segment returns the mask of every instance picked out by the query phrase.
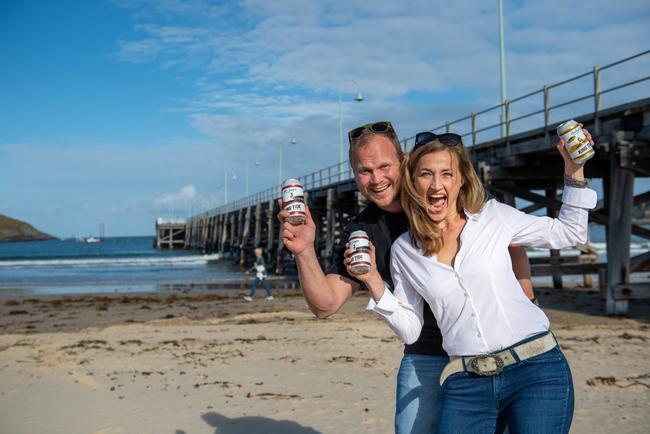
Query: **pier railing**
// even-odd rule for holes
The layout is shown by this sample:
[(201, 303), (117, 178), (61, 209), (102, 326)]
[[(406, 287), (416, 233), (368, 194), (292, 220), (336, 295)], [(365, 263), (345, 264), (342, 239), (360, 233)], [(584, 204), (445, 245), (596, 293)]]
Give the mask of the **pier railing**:
[[(479, 143), (479, 134), (491, 131), (505, 129), (504, 140), (512, 134), (513, 124), (526, 120), (538, 115), (543, 115), (543, 123), (545, 131), (549, 131), (554, 123), (550, 121), (552, 111), (589, 100), (593, 100), (593, 114), (597, 130), (599, 113), (603, 108), (601, 96), (650, 80), (650, 75), (645, 76), (613, 86), (602, 90), (602, 72), (650, 54), (650, 49), (636, 54), (601, 67), (595, 66), (592, 70), (550, 85), (545, 85), (540, 89), (510, 100), (507, 99), (502, 103), (444, 124), (429, 130), (438, 133), (452, 131), (462, 135), (465, 146), (470, 147)], [(580, 80), (591, 77), (593, 91), (585, 95), (574, 96), (570, 99), (561, 100), (555, 104), (551, 104), (551, 90), (561, 90), (563, 95), (572, 95), (576, 93), (566, 89)], [(528, 104), (534, 97), (542, 97), (542, 103), (541, 108), (516, 116), (512, 116), (513, 104)], [(478, 128), (479, 121), (484, 118), (496, 119), (499, 114), (503, 114), (500, 121)], [(414, 143), (415, 135), (401, 140), (402, 146), (406, 152), (409, 148), (409, 143)], [(638, 69), (644, 72), (650, 71), (650, 67)], [(468, 122), (470, 126), (468, 131), (466, 127)]]
[[(339, 182), (344, 182), (354, 177), (350, 166), (347, 161), (342, 166), (337, 163), (306, 175), (297, 178), (301, 183), (306, 191), (316, 188), (323, 187)], [(225, 205), (192, 217), (193, 218), (199, 218), (217, 215), (252, 206), (258, 203), (281, 198), (281, 186), (278, 185), (262, 191), (234, 201)]]
[[(591, 100), (595, 126), (594, 133), (598, 134), (598, 124), (599, 112), (605, 108), (601, 101), (603, 96), (650, 80), (650, 75), (642, 75), (650, 70), (647, 64), (637, 69), (641, 76), (612, 86), (602, 90), (602, 73), (637, 59), (649, 60), (650, 49), (600, 67), (596, 66), (591, 70), (559, 82), (544, 86), (540, 89), (502, 103), (443, 124), (430, 130), (434, 132), (454, 132), (462, 135), (465, 146), (472, 147), (479, 143), (479, 135), (495, 134), (498, 139), (504, 141), (508, 151), (510, 146), (508, 138), (512, 135), (515, 124), (523, 124), (536, 116), (542, 116), (545, 134), (550, 145), (552, 127), (559, 122), (551, 122), (551, 113), (556, 110)], [(312, 189), (350, 180), (353, 176), (348, 160), (341, 165), (338, 163), (298, 178), (306, 190)], [(281, 197), (281, 186), (278, 185), (191, 217), (202, 218), (226, 213)], [(576, 95), (577, 81), (591, 78), (591, 93)], [(406, 152), (413, 145), (415, 135), (401, 140), (402, 147)], [(519, 106), (533, 110), (517, 115), (513, 115), (514, 106)], [(551, 91), (560, 90), (561, 95), (569, 99), (554, 99), (551, 103)], [(535, 121), (535, 125), (539, 126), (540, 122)], [(536, 98), (541, 98), (541, 102)]]

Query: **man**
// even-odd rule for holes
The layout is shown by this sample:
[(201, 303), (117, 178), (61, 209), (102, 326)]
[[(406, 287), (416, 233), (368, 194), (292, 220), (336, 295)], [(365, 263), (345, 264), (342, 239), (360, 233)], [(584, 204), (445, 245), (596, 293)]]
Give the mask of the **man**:
[[(327, 269), (327, 275), (321, 269), (314, 246), (315, 236), (315, 225), (308, 210), (305, 224), (296, 226), (287, 224), (282, 227), (280, 237), (287, 248), (294, 254), (303, 293), (312, 312), (319, 318), (326, 318), (336, 312), (361, 286), (360, 282), (347, 272), (344, 262), (345, 244), (350, 232), (357, 230), (365, 230), (375, 247), (377, 268), (383, 279), (392, 288), (392, 281), (389, 268), (391, 243), (409, 228), (408, 220), (402, 210), (399, 199), (400, 163), (404, 157), (398, 138), (390, 122), (377, 122), (353, 129), (348, 134), (350, 142), (349, 157), (359, 192), (369, 200), (370, 204), (347, 226), (335, 251), (333, 265)], [(429, 306), (425, 304), (424, 315), (424, 325), (419, 339), (411, 345), (406, 345), (397, 378), (395, 428), (396, 434), (433, 433), (440, 406), (440, 395), (439, 376), (448, 359), (442, 347), (442, 337)], [(527, 257), (521, 248), (510, 248), (514, 271), (529, 298), (533, 298)], [(289, 214), (283, 211), (277, 216), (282, 222)]]

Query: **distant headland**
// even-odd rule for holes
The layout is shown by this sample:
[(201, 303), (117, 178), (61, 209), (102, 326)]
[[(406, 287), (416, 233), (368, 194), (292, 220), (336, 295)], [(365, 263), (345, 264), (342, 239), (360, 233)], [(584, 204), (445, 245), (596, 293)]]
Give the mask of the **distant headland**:
[(45, 233), (39, 231), (29, 224), (0, 214), (0, 242), (19, 241), (51, 240), (56, 240), (57, 238)]

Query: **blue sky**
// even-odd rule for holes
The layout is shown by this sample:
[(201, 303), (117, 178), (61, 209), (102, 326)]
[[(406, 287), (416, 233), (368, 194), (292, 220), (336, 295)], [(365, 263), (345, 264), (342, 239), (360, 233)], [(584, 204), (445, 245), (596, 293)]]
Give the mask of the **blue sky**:
[[(224, 175), (234, 169), (237, 179), (227, 181), (230, 201), (245, 195), (245, 165), (250, 167), (250, 193), (269, 188), (277, 183), (279, 146), (284, 145), (284, 177), (306, 174), (338, 161), (338, 92), (343, 96), (342, 115), (344, 130), (372, 120), (391, 119), (403, 137), (499, 103), (497, 2), (480, 0), (395, 2), (388, 0), (362, 1), (156, 1), (134, 0), (54, 1), (10, 0), (0, 3), (0, 213), (27, 221), (40, 229), (61, 237), (96, 234), (100, 223), (105, 223), (107, 235), (152, 235), (156, 216), (181, 216), (224, 203)], [(645, 0), (595, 1), (505, 1), (507, 89), (511, 98), (647, 49), (650, 41), (650, 4)], [(650, 61), (647, 56), (628, 67), (603, 74), (604, 87), (648, 74)], [(650, 96), (650, 87), (644, 84), (603, 101), (607, 104)], [(586, 79), (562, 93), (588, 92), (591, 83)], [(353, 101), (358, 86), (365, 98), (360, 104)], [(572, 109), (580, 114), (588, 110), (588, 105)], [(558, 120), (573, 113), (557, 113)]]

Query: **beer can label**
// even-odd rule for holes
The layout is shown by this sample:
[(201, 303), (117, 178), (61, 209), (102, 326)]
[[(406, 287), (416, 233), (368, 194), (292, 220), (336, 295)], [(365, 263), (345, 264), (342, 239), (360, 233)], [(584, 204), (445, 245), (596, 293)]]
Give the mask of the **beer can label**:
[(283, 209), (293, 215), (305, 215), (304, 191), (303, 187), (297, 179), (287, 179), (282, 185), (282, 193)]
[(353, 273), (358, 274), (364, 274), (370, 269), (371, 263), (369, 248), (369, 239), (365, 231), (358, 230), (351, 233), (349, 239), (348, 238), (349, 248), (352, 253), (350, 260), (350, 267)]
[(369, 267), (371, 263), (370, 260), (370, 254), (367, 252), (362, 252), (357, 252), (353, 254), (352, 253), (350, 265), (352, 269), (361, 266), (367, 266)]
[(350, 236), (349, 241), (349, 246), (350, 250), (355, 252), (363, 250), (368, 252), (369, 248), (369, 240), (367, 236)]
[(305, 206), (304, 202), (298, 201), (293, 201), (295, 202), (285, 203), (284, 206), (284, 210), (289, 212), (291, 214), (298, 213), (305, 214)]
[(594, 155), (594, 150), (587, 139), (582, 129), (576, 121), (572, 120), (562, 124), (557, 128), (558, 134), (561, 138), (567, 151), (574, 162), (578, 163), (582, 163)]
[(298, 185), (298, 186), (289, 185), (291, 186), (284, 187), (282, 191), (282, 198), (283, 202), (290, 202), (295, 200), (299, 200), (304, 201), (304, 192), (302, 186)]

